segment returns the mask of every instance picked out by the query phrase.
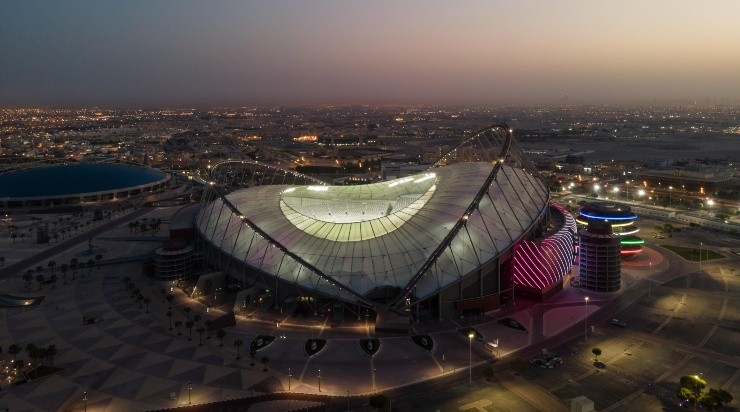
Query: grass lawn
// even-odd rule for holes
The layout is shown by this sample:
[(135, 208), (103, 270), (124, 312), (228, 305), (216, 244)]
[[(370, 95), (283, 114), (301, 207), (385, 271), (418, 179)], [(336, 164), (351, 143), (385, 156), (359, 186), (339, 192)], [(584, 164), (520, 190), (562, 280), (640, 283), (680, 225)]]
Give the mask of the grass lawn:
[(715, 259), (723, 258), (726, 257), (710, 249), (704, 248), (700, 249), (694, 248), (689, 248), (670, 245), (659, 245), (662, 247), (680, 255), (683, 258), (690, 261), (703, 261)]

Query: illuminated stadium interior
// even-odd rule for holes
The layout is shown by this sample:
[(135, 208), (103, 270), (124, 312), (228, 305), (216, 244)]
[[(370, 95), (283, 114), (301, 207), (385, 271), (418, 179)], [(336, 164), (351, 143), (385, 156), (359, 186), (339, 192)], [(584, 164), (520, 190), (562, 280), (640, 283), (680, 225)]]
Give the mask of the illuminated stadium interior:
[[(210, 180), (214, 183), (206, 188), (196, 222), (207, 264), (220, 268), (244, 288), (262, 285), (278, 303), (309, 295), (330, 305), (340, 302), (350, 307), (408, 309), (414, 316), (454, 314), (492, 310), (511, 300), (515, 283), (531, 281), (529, 292), (556, 291), (572, 261), (572, 232), (568, 226), (566, 237), (561, 228), (568, 225), (565, 217), (557, 218), (557, 227), (550, 227), (549, 191), (534, 168), (528, 161), (505, 125), (496, 125), (473, 134), (426, 171), (409, 177), (365, 185), (329, 186), (308, 176), (251, 161), (228, 161), (212, 166)], [(549, 245), (526, 261), (543, 267), (519, 267), (514, 255), (514, 245), (534, 239), (546, 232), (544, 243)]]

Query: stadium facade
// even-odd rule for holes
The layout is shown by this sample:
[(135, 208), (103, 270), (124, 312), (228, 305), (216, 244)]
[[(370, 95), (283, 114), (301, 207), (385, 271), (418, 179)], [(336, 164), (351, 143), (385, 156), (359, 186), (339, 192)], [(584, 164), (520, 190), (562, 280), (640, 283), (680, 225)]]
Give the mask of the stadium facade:
[(226, 161), (211, 167), (195, 225), (207, 267), (222, 271), (243, 290), (261, 286), (276, 306), (287, 306), (288, 302), (309, 302), (313, 305), (348, 310), (359, 317), (360, 313), (389, 311), (415, 317), (447, 317), (492, 310), (512, 301), (515, 292), (542, 299), (557, 291), (572, 265), (575, 224), (565, 209), (551, 205), (547, 187), (514, 139), (508, 125), (498, 124), (473, 133), (431, 167), (415, 175), (372, 184), (348, 186), (329, 186), (308, 176), (251, 161)]

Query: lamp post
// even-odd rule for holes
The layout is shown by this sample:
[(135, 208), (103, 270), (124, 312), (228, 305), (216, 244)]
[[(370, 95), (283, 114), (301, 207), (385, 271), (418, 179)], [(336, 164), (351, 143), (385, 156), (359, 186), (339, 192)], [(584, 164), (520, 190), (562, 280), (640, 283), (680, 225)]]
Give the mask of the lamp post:
[(699, 385), (700, 376), (698, 376), (703, 374), (701, 373), (700, 372), (697, 376), (696, 374), (693, 376), (695, 380), (695, 386), (696, 398), (694, 402), (694, 410), (696, 410), (696, 406), (698, 402), (700, 390), (698, 385)]
[(84, 411), (86, 412), (87, 408), (87, 402), (88, 398), (87, 395), (87, 391), (84, 391), (83, 393)]
[(584, 343), (587, 339), (587, 325), (588, 309), (587, 309), (589, 298), (588, 296), (584, 298), (585, 302), (585, 306), (584, 325)]
[(291, 389), (291, 382), (292, 372), (290, 367), (288, 370), (288, 391), (292, 390)]
[(321, 369), (319, 369), (318, 372), (318, 391), (321, 392), (321, 381), (322, 377), (321, 373)]
[(699, 268), (701, 272), (702, 259), (702, 256), (703, 242), (700, 242), (699, 259)]
[(472, 341), (475, 336), (476, 335), (472, 332), (471, 331), (468, 335), (469, 339), (469, 386), (472, 386)]
[(191, 400), (192, 382), (190, 381), (188, 381), (188, 404), (191, 404)]

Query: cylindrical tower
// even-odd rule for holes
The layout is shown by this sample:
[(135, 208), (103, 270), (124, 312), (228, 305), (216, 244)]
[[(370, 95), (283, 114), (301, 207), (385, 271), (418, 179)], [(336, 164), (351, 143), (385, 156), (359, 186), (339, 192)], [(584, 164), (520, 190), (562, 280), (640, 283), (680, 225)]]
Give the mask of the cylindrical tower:
[(620, 290), (621, 274), (620, 238), (612, 232), (611, 224), (606, 220), (590, 220), (587, 228), (579, 230), (579, 284), (585, 289), (598, 292), (613, 292)]

